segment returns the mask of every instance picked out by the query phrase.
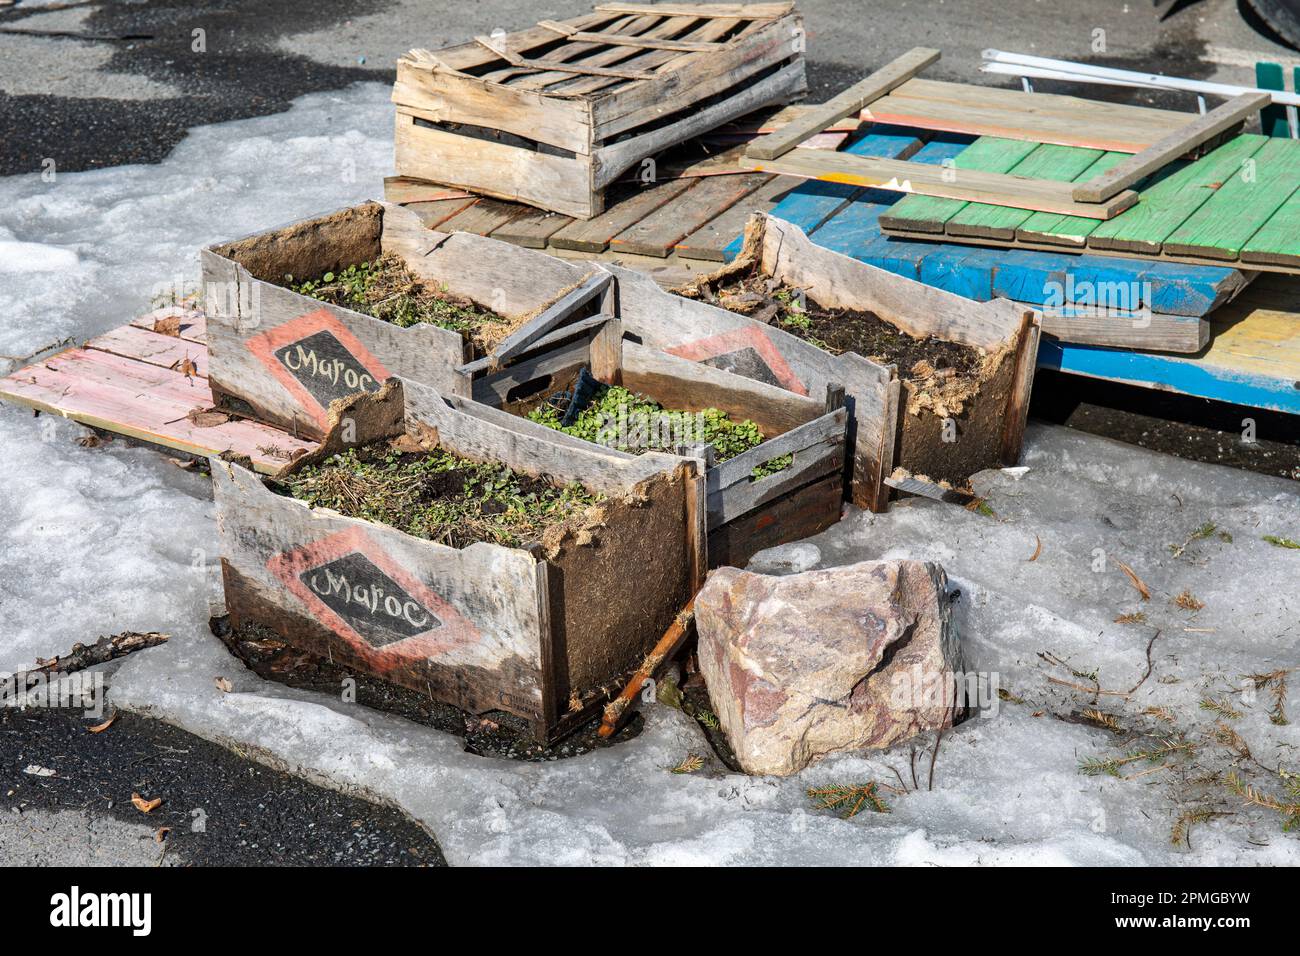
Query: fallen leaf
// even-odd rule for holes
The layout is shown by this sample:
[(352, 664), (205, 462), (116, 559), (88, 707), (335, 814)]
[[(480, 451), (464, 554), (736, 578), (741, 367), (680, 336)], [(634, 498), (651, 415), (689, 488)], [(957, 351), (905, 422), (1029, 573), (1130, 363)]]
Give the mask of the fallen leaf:
[(131, 798), (132, 804), (141, 812), (147, 814), (151, 812), (162, 804), (162, 798), (157, 797), (152, 800), (147, 800), (137, 793), (133, 792)]
[(195, 459), (180, 459), (173, 457), (169, 457), (168, 461), (178, 468), (185, 470), (189, 470), (195, 467), (196, 463)]
[(218, 676), (214, 678), (214, 685), (224, 693), (231, 693), (233, 690), (233, 685), (228, 679), (223, 676)]
[(180, 337), (180, 328), (181, 320), (179, 316), (174, 315), (156, 319), (153, 325), (153, 332), (172, 337)]
[(99, 447), (107, 440), (96, 434), (92, 433), (81, 437), (77, 439), (77, 444), (82, 447), (91, 448)]
[(24, 769), (24, 773), (35, 776), (42, 777), (51, 777), (56, 776), (56, 771), (52, 769), (33, 764), (30, 764)]
[(1144, 601), (1150, 600), (1150, 592), (1148, 587), (1128, 565), (1122, 562), (1117, 561), (1118, 566), (1128, 577), (1135, 588), (1139, 593)]
[(230, 419), (230, 414), (214, 409), (193, 408), (185, 417), (197, 427), (212, 427), (227, 423)]
[(155, 842), (160, 844), (163, 843), (171, 831), (172, 827), (164, 826), (159, 828), (155, 832)]
[(197, 366), (187, 355), (176, 364), (176, 370), (182, 373), (188, 378), (195, 377), (198, 373)]
[(89, 727), (88, 732), (96, 734), (103, 732), (110, 728), (117, 718), (116, 712), (106, 720), (99, 724)]
[(1042, 544), (1041, 539), (1037, 534), (1035, 535), (1036, 541), (1036, 547), (1032, 556), (1027, 561), (1027, 563), (1036, 561), (1042, 552)]

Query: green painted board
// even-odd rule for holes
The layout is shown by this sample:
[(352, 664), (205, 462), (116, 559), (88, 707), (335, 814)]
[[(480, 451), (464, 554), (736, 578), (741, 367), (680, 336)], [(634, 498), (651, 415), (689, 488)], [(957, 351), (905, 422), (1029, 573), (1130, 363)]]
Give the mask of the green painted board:
[[(1008, 171), (1014, 175), (1046, 180), (1071, 181), (1103, 155), (1102, 150), (1044, 144), (1040, 145)], [(970, 203), (946, 221), (945, 230), (949, 235), (1013, 239), (1019, 226), (1032, 215), (1034, 211), (980, 203)]]
[[(944, 223), (969, 204), (964, 201), (931, 196), (909, 195), (894, 203), (889, 210), (887, 218), (891, 226), (941, 234), (944, 230)], [(963, 150), (952, 162), (955, 167), (991, 172), (1005, 173), (1038, 148), (1036, 143), (992, 137), (981, 137)]]
[[(1089, 235), (1101, 224), (1099, 220), (1056, 213), (1034, 212), (1016, 228), (1016, 238), (1026, 241), (1054, 243), (1066, 247), (1082, 248)], [(1132, 154), (1117, 152), (1105, 152), (1075, 178), (1074, 182), (1083, 182), (1103, 173)]]
[(1089, 247), (1156, 254), (1161, 251), (1163, 241), (1215, 194), (1219, 186), (1241, 171), (1243, 162), (1261, 149), (1269, 138), (1257, 135), (1241, 135), (1222, 145), (1198, 161), (1170, 169), (1156, 183), (1142, 190), (1137, 204), (1114, 219), (1101, 223), (1088, 237)]
[[(1288, 200), (1300, 186), (1300, 141), (1270, 138), (1192, 214), (1176, 229), (1164, 238), (1163, 249), (1166, 254), (1196, 256), (1234, 260), (1250, 240)], [(1291, 246), (1300, 249), (1300, 236)]]
[(1300, 190), (1297, 190), (1242, 247), (1241, 260), (1248, 263), (1293, 265), (1300, 266)]

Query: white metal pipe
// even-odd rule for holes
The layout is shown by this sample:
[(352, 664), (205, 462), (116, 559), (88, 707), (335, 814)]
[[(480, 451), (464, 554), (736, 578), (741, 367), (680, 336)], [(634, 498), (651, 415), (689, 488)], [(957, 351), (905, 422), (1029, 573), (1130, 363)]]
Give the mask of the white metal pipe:
[[(1268, 93), (1276, 104), (1300, 106), (1300, 93), (1264, 89), (1132, 71), (1056, 59), (989, 49), (983, 52), (983, 58), (989, 62), (984, 68), (986, 72), (1007, 73), (1014, 75), (1034, 75), (1050, 78), (1070, 79), (1079, 82), (1099, 81), (1112, 85), (1125, 85), (1176, 90), (1229, 97), (1250, 92)], [(1062, 72), (1067, 76), (1054, 77), (1044, 73), (1031, 73), (1025, 68)], [(1013, 69), (991, 68), (995, 65), (1013, 67)]]

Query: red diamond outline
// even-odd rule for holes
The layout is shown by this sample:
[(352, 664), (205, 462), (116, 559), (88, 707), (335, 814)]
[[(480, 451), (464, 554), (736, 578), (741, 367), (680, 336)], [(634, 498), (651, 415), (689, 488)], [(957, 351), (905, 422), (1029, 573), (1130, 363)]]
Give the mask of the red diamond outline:
[[(482, 632), (439, 595), (393, 562), (374, 539), (363, 528), (353, 527), (272, 556), (266, 567), (305, 604), (319, 621), (348, 643), (365, 663), (380, 674), (417, 660), (434, 659), (448, 652), (482, 640)], [(359, 553), (381, 570), (442, 622), (442, 626), (376, 648), (308, 588), (300, 579), (301, 574), (353, 553)]]
[(392, 374), (372, 352), (325, 307), (300, 316), (245, 341), (245, 345), (291, 393), (322, 429), (328, 428), (328, 411), (274, 355), (276, 349), (322, 331), (329, 331), (376, 380), (377, 384), (383, 384)]
[(670, 354), (697, 362), (717, 357), (746, 348), (753, 348), (767, 365), (782, 388), (803, 396), (809, 395), (806, 385), (799, 379), (782, 354), (761, 326), (754, 324), (736, 328), (726, 332), (670, 347), (665, 350)]

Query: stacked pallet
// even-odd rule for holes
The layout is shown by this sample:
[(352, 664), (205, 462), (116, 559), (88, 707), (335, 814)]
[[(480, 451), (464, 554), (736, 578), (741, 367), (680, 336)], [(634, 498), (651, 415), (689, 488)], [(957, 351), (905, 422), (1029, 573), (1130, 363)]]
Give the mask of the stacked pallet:
[(400, 59), (393, 100), (397, 107), (396, 168), (400, 175), (459, 187), (588, 220), (605, 209), (605, 191), (627, 170), (668, 147), (768, 105), (789, 102), (805, 93), (803, 24), (792, 3), (716, 4), (651, 4), (604, 3), (588, 15), (558, 22), (547, 20), (528, 30), (489, 37), (435, 52), (415, 50)]

